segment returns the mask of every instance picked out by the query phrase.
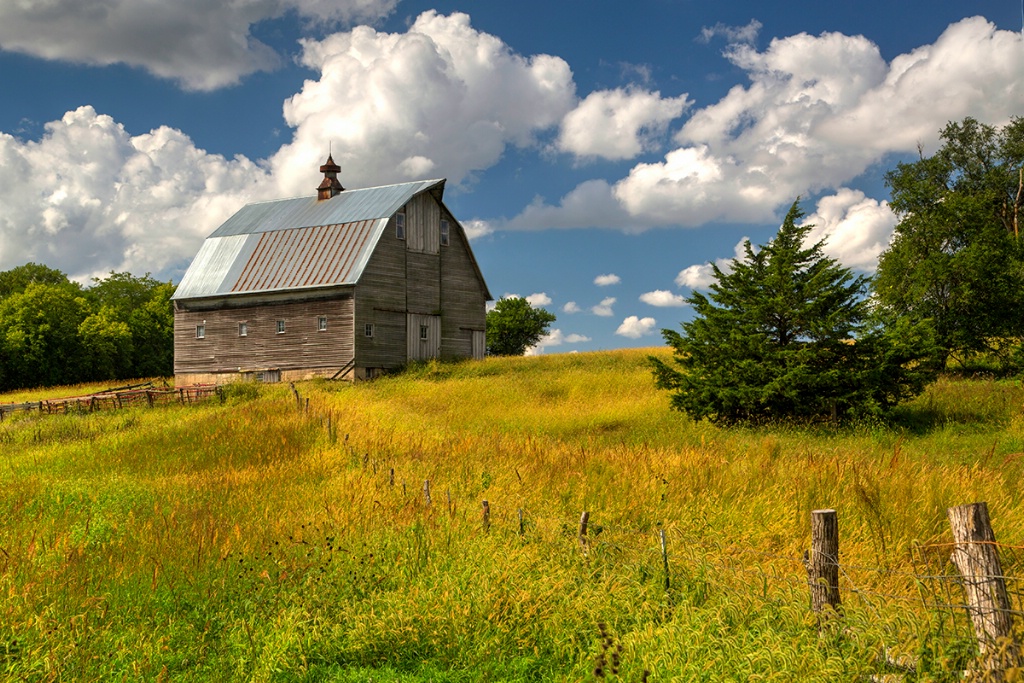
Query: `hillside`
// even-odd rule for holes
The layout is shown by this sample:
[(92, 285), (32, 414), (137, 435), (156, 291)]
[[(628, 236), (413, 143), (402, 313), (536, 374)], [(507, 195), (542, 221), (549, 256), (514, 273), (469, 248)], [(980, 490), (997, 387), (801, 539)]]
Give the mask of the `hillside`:
[[(885, 648), (917, 658), (917, 680), (950, 680), (966, 663), (971, 641), (949, 560), (948, 506), (987, 500), (1008, 575), (1024, 574), (1013, 547), (1024, 544), (1024, 505), (1019, 484), (1024, 466), (1024, 389), (1015, 381), (943, 379), (899, 413), (895, 424), (861, 424), (836, 431), (826, 428), (724, 429), (668, 411), (668, 398), (654, 389), (645, 357), (655, 349), (423, 365), (397, 376), (357, 385), (317, 382), (297, 385), (298, 401), (286, 385), (231, 387), (223, 401), (63, 416), (17, 415), (0, 424), (0, 672), (13, 678), (70, 680), (567, 681), (594, 680), (649, 681), (836, 681), (886, 671)], [(840, 524), (844, 628), (820, 632), (810, 614), (802, 556), (810, 541), (810, 510), (835, 507)], [(581, 512), (590, 512), (586, 543), (577, 539)], [(668, 547), (667, 587), (659, 533), (663, 529)]]

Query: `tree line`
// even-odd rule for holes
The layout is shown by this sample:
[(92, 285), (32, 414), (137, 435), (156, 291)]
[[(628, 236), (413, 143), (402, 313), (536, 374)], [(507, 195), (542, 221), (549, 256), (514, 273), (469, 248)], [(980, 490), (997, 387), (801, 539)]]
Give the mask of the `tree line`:
[(70, 280), (63, 272), (34, 262), (0, 273), (0, 390), (146, 377), (163, 377), (173, 374), (173, 307), (170, 299), (175, 289), (171, 282), (160, 282), (147, 275), (140, 277), (112, 271), (106, 278), (94, 278), (88, 287)]
[[(678, 330), (663, 330), (664, 339), (676, 351), (671, 362), (652, 359), (656, 384), (672, 393), (672, 406), (692, 416), (726, 422), (756, 422), (790, 418), (839, 420), (848, 417), (883, 414), (899, 402), (917, 394), (940, 372), (951, 366), (977, 367), (982, 360), (989, 371), (1006, 374), (1024, 371), (1024, 119), (1016, 118), (999, 128), (968, 118), (945, 126), (937, 153), (898, 165), (885, 176), (898, 224), (872, 278), (858, 277), (823, 253), (823, 243), (807, 244), (812, 225), (801, 225), (799, 201), (794, 202), (775, 238), (764, 245), (746, 244), (744, 253), (723, 269), (713, 265), (715, 280), (706, 294), (696, 291), (687, 299), (697, 315)], [(101, 380), (170, 375), (173, 371), (173, 284), (114, 271), (84, 287), (57, 270), (31, 263), (0, 273), (0, 390)], [(494, 355), (520, 355), (540, 340), (556, 317), (516, 296), (500, 300), (487, 317), (487, 353)]]

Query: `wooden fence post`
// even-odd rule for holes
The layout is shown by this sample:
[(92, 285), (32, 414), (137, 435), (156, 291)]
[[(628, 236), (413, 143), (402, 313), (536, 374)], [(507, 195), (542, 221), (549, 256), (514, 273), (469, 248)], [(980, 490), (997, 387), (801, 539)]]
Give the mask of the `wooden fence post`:
[(829, 608), (838, 612), (841, 605), (838, 580), (839, 572), (839, 545), (838, 524), (836, 511), (832, 509), (811, 511), (812, 547), (810, 553), (806, 556), (808, 579), (810, 589), (811, 607), (815, 613), (820, 613)]
[(665, 589), (669, 591), (670, 585), (670, 580), (667, 547), (665, 530), (663, 528), (659, 530), (660, 543), (663, 562), (664, 576), (665, 574), (664, 581)]
[(490, 513), (489, 502), (486, 500), (482, 500), (482, 521), (483, 529), (485, 533), (489, 532), (490, 522)]
[(589, 519), (589, 511), (583, 511), (581, 515), (579, 523), (578, 538), (580, 544), (584, 551), (587, 549), (588, 542), (587, 535), (587, 530)]
[(985, 671), (985, 680), (1004, 681), (1004, 669), (1019, 666), (1019, 647), (1012, 639), (1013, 622), (1010, 603), (986, 503), (980, 502), (949, 508), (947, 512), (955, 543), (951, 558), (962, 576), (969, 614), (973, 625)]
[(431, 506), (431, 500), (429, 479), (424, 481), (424, 488), (423, 486), (425, 502), (426, 506)]

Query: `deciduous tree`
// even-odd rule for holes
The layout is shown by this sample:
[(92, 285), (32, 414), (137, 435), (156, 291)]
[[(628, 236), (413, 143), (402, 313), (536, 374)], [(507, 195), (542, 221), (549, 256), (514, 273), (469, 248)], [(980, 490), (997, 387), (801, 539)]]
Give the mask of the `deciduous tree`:
[(488, 312), (486, 318), (486, 332), (487, 354), (494, 355), (515, 356), (524, 354), (528, 348), (537, 344), (547, 331), (548, 327), (557, 317), (543, 308), (534, 308), (526, 299), (519, 297), (507, 297), (499, 300), (494, 309)]
[(970, 355), (1010, 348), (1006, 340), (1024, 337), (1024, 254), (1021, 231), (1024, 218), (1024, 119), (1015, 119), (1000, 129), (969, 119), (948, 125), (941, 131), (942, 145), (934, 155), (899, 165), (885, 177), (892, 194), (891, 207), (900, 219), (891, 246), (882, 254), (872, 288), (881, 314), (890, 320), (905, 319), (913, 323), (927, 322), (934, 327), (940, 364), (951, 356), (963, 362)]

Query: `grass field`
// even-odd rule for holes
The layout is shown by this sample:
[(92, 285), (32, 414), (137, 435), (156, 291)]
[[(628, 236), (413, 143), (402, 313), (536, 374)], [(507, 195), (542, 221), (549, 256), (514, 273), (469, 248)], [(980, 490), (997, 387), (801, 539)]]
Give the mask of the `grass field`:
[[(954, 610), (922, 604), (958, 602), (960, 595), (920, 576), (951, 569), (928, 545), (951, 541), (945, 511), (952, 505), (987, 500), (998, 540), (1007, 546), (1024, 546), (1024, 389), (1016, 380), (942, 379), (888, 423), (843, 427), (721, 428), (668, 411), (668, 396), (655, 391), (645, 357), (654, 349), (418, 366), (405, 374), (355, 386), (323, 382), (298, 384), (304, 412), (286, 385), (228, 389), (225, 401), (65, 416), (14, 415), (0, 425), (0, 675), (15, 680), (593, 681), (686, 681), (847, 681), (886, 671), (885, 650), (914, 655), (918, 666), (904, 681), (953, 681), (968, 659), (971, 641)], [(820, 631), (808, 608), (806, 577), (800, 558), (810, 542), (809, 511), (830, 507), (838, 510), (845, 593), (842, 627)], [(582, 511), (590, 511), (589, 544), (581, 547), (576, 528)], [(1013, 548), (1003, 559), (1008, 574), (1024, 576)], [(668, 589), (658, 539), (665, 529), (669, 558)], [(484, 499), (490, 505), (489, 529), (481, 520)]]

